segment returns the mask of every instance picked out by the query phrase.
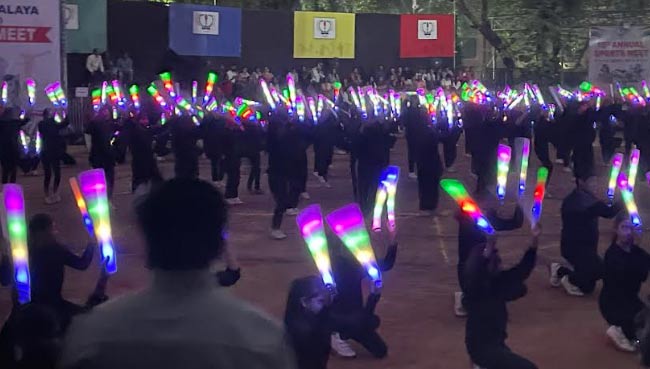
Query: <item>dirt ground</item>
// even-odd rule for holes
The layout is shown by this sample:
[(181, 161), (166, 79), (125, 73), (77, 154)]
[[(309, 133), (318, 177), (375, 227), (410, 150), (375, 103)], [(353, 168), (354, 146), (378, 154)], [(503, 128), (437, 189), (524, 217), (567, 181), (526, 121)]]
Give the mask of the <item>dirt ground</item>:
[[(415, 368), (442, 369), (471, 368), (464, 344), (464, 320), (453, 315), (453, 292), (458, 290), (456, 273), (457, 251), (457, 224), (450, 215), (455, 207), (447, 195), (441, 192), (440, 215), (435, 218), (418, 216), (417, 183), (407, 178), (405, 142), (401, 137), (392, 153), (391, 162), (402, 167), (397, 203), (399, 235), (399, 251), (395, 268), (384, 276), (384, 290), (377, 311), (383, 321), (379, 331), (389, 345), (389, 357), (376, 361), (357, 345), (358, 358), (350, 360), (333, 357), (329, 367), (335, 369), (373, 368), (378, 369), (408, 369)], [(597, 294), (583, 298), (569, 297), (562, 290), (551, 288), (548, 283), (548, 263), (559, 259), (560, 201), (573, 187), (572, 176), (556, 167), (549, 190), (553, 197), (545, 201), (542, 219), (544, 230), (540, 243), (538, 264), (528, 282), (529, 295), (510, 305), (509, 346), (534, 362), (542, 369), (605, 369), (640, 368), (637, 356), (616, 351), (605, 336), (606, 325), (598, 310)], [(271, 195), (252, 196), (241, 185), (240, 198), (246, 203), (231, 209), (230, 236), (243, 268), (242, 279), (232, 290), (234, 294), (253, 303), (278, 318), (282, 316), (290, 280), (316, 271), (292, 217), (286, 217), (283, 228), (289, 236), (285, 241), (271, 241), (268, 236), (272, 205)], [(109, 281), (109, 295), (113, 298), (145, 286), (148, 282), (148, 272), (144, 265), (143, 246), (137, 237), (131, 205), (129, 164), (118, 166), (114, 201), (117, 209), (112, 214), (115, 241), (118, 248), (118, 273)], [(80, 253), (84, 245), (85, 234), (66, 179), (87, 167), (85, 148), (73, 147), (71, 151), (79, 161), (78, 166), (64, 168), (62, 186), (63, 201), (55, 205), (44, 205), (41, 190), (42, 177), (19, 177), (19, 183), (25, 186), (28, 213), (46, 212), (55, 216), (62, 240)], [(308, 189), (312, 199), (301, 204), (320, 203), (326, 212), (351, 202), (352, 193), (347, 156), (335, 155), (330, 189), (324, 188), (310, 175)], [(98, 272), (98, 261), (87, 272), (67, 271), (64, 295), (73, 301), (83, 301), (94, 286)], [(520, 259), (529, 241), (528, 227), (524, 224), (524, 229), (499, 236), (498, 246), (506, 265)], [(642, 218), (649, 224), (650, 192), (646, 183), (638, 183), (636, 192)], [(473, 186), (474, 182), (469, 173), (469, 160), (459, 145), (458, 172), (444, 175), (458, 178)], [(611, 221), (602, 220), (601, 225), (601, 255), (611, 239)], [(0, 316), (4, 320), (10, 309), (10, 291), (4, 288), (0, 293)], [(532, 156), (528, 191), (531, 193), (538, 160)], [(604, 194), (607, 168), (597, 159)], [(164, 174), (171, 177), (173, 166), (171, 160), (160, 164)], [(201, 177), (209, 178), (209, 163), (201, 160)], [(506, 215), (513, 210), (514, 201), (506, 201), (502, 210)], [(248, 175), (248, 166), (243, 164), (242, 179)], [(267, 177), (262, 175), (263, 187), (267, 191)], [(600, 159), (599, 148), (595, 148), (596, 156)], [(514, 174), (509, 184), (515, 184)]]

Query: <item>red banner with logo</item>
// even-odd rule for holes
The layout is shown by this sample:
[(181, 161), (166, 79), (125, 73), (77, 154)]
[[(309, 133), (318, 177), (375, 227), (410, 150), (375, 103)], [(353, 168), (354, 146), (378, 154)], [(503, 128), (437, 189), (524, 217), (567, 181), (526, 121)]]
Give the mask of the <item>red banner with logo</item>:
[(451, 14), (406, 14), (401, 15), (400, 30), (400, 58), (441, 57), (453, 57), (455, 50), (455, 37), (454, 16)]
[(48, 37), (48, 33), (51, 28), (49, 27), (37, 27), (15, 26), (0, 26), (0, 43), (50, 43), (51, 41)]

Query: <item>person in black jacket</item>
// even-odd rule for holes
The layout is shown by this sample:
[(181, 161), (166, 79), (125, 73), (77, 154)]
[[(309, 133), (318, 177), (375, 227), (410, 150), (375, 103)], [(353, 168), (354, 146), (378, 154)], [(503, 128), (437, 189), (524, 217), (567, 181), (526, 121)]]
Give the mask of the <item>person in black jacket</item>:
[(561, 209), (562, 222), (561, 241), (561, 255), (572, 265), (573, 270), (562, 266), (558, 263), (551, 263), (550, 268), (550, 284), (555, 287), (563, 286), (567, 293), (574, 296), (581, 296), (593, 292), (597, 282), (602, 276), (602, 262), (597, 250), (599, 236), (598, 217), (613, 218), (621, 209), (619, 204), (610, 205), (600, 200), (594, 195), (595, 177), (585, 176), (576, 179), (576, 189), (569, 194), (563, 201)]
[(200, 127), (202, 131), (203, 147), (206, 157), (210, 160), (211, 170), (211, 180), (216, 183), (218, 187), (221, 187), (224, 176), (224, 148), (226, 144), (224, 141), (225, 134), (226, 118), (220, 115), (208, 114), (204, 119)]
[(190, 116), (186, 115), (172, 118), (169, 122), (171, 126), (172, 142), (172, 149), (175, 159), (175, 165), (174, 170), (176, 178), (199, 178), (199, 173), (198, 160), (200, 151), (197, 145), (197, 141), (200, 137), (200, 132)]
[(443, 169), (439, 151), (440, 132), (437, 126), (429, 124), (428, 119), (431, 119), (420, 108), (420, 131), (416, 138), (415, 151), (419, 201), (419, 210), (425, 215), (432, 215), (437, 208), (439, 197), (439, 184)]
[[(459, 225), (458, 232), (458, 259), (457, 272), (459, 284), (461, 291), (454, 294), (454, 311), (456, 316), (463, 317), (467, 315), (464, 305), (464, 295), (466, 291), (465, 266), (468, 258), (474, 248), (485, 243), (487, 239), (485, 232), (477, 227), (474, 220), (464, 213), (459, 211), (456, 216)], [(485, 191), (476, 195), (475, 199), (490, 223), (496, 231), (510, 231), (518, 229), (522, 227), (524, 218), (522, 208), (518, 203), (511, 218), (504, 218), (499, 216), (496, 209), (498, 205), (495, 197), (489, 191)]]
[(627, 212), (620, 212), (614, 223), (616, 232), (612, 243), (605, 255), (604, 262), (603, 285), (599, 300), (599, 305), (602, 316), (610, 326), (607, 330), (607, 334), (617, 347), (623, 351), (634, 352), (638, 343), (636, 332), (635, 316), (647, 307), (638, 297), (642, 283), (646, 281), (650, 267), (650, 255), (634, 243), (634, 236), (635, 230)]
[(260, 195), (264, 193), (261, 189), (260, 178), (261, 180), (261, 152), (264, 147), (264, 131), (260, 122), (256, 120), (245, 120), (241, 123), (244, 129), (241, 138), (241, 157), (248, 159), (250, 166), (250, 171), (247, 182), (247, 189), (250, 194)]
[(537, 226), (532, 229), (532, 240), (530, 246), (519, 263), (513, 268), (506, 270), (501, 269), (501, 260), (495, 245), (496, 238), (492, 237), (487, 242), (484, 247), (475, 247), (468, 258), (465, 271), (467, 284), (466, 291), (466, 300), (468, 316), (466, 327), (466, 346), (471, 359), (475, 364), (485, 369), (537, 369), (536, 365), (524, 358), (512, 352), (505, 343), (507, 336), (507, 326), (508, 318), (507, 303), (523, 297), (527, 292), (525, 281), (530, 275), (536, 263), (538, 239), (542, 229)]
[(20, 157), (21, 148), (19, 134), (21, 127), (26, 124), (29, 120), (22, 120), (18, 119), (16, 109), (12, 108), (7, 108), (0, 104), (0, 165), (2, 168), (2, 184), (9, 183), (15, 183), (17, 175), (17, 168)]
[(504, 135), (505, 128), (503, 122), (503, 116), (497, 111), (492, 109), (487, 112), (487, 116), (477, 129), (477, 139), (472, 154), (472, 158), (477, 176), (477, 181), (476, 192), (479, 193), (489, 189), (495, 183), (496, 179), (497, 152), (499, 141)]
[(328, 109), (317, 123), (314, 128), (314, 174), (322, 185), (328, 188), (331, 187), (328, 180), (328, 174), (329, 168), (332, 163), (334, 148), (340, 132), (340, 127), (338, 119), (338, 114), (334, 110)]
[(131, 164), (132, 174), (132, 183), (131, 188), (133, 193), (138, 186), (151, 182), (158, 183), (162, 181), (162, 176), (157, 165), (153, 150), (153, 141), (154, 135), (160, 127), (150, 125), (149, 118), (144, 114), (140, 113), (124, 121), (124, 134), (127, 138), (128, 144), (128, 148), (132, 156)]
[[(38, 130), (40, 133), (42, 142), (41, 155), (41, 160), (44, 172), (44, 185), (45, 203), (50, 204), (60, 202), (61, 200), (58, 190), (61, 178), (61, 159), (65, 151), (65, 142), (60, 131), (69, 125), (68, 118), (60, 123), (56, 122), (49, 109), (43, 110), (43, 119), (38, 125)], [(54, 179), (51, 190), (50, 185), (52, 178), (52, 174), (54, 174)]]
[(109, 199), (112, 197), (115, 175), (114, 170), (115, 164), (114, 151), (111, 143), (115, 137), (116, 127), (111, 118), (109, 109), (103, 107), (89, 123), (85, 132), (91, 136), (91, 147), (89, 157), (89, 162), (93, 168), (100, 168), (104, 170), (107, 184), (107, 192)]

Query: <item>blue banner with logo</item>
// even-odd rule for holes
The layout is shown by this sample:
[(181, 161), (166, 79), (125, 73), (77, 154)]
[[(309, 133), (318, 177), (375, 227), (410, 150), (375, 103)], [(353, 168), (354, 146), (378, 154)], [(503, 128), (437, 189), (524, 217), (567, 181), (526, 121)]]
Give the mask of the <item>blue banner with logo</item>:
[(169, 48), (180, 55), (197, 56), (210, 56), (241, 57), (241, 22), (242, 16), (240, 8), (221, 7), (172, 3), (169, 9)]

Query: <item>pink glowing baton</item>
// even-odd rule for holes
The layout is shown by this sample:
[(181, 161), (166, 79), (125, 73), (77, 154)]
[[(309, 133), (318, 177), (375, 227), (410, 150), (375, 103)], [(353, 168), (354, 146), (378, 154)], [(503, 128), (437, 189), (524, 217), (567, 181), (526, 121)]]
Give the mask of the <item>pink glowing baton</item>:
[(32, 79), (27, 79), (26, 82), (27, 92), (28, 98), (28, 102), (30, 106), (34, 106), (36, 98), (36, 84), (34, 80)]
[(381, 273), (374, 254), (368, 233), (365, 226), (362, 212), (358, 205), (354, 203), (338, 209), (329, 214), (326, 218), (330, 227), (364, 268), (376, 286), (380, 287), (382, 283)]
[(106, 271), (111, 274), (117, 272), (116, 258), (116, 254), (113, 243), (112, 237), (108, 198), (107, 197), (107, 186), (104, 171), (103, 169), (95, 169), (81, 172), (78, 177), (79, 185), (84, 198), (88, 207), (88, 212), (93, 222), (96, 236), (99, 243), (100, 252), (102, 263), (106, 263)]
[(479, 229), (488, 234), (494, 234), (494, 229), (491, 225), (488, 220), (483, 214), (475, 201), (471, 198), (463, 184), (459, 181), (454, 179), (444, 179), (439, 183), (443, 189), (457, 204), (462, 212), (473, 220), (475, 224)]
[(213, 91), (215, 85), (217, 81), (217, 74), (213, 72), (209, 72), (211, 73), (208, 73), (203, 100), (204, 104), (205, 104), (209, 101)]
[(505, 199), (507, 180), (509, 169), (509, 165), (511, 158), (511, 148), (508, 146), (503, 144), (499, 144), (497, 156), (498, 161), (497, 166), (497, 197), (501, 200)]
[(636, 179), (637, 180), (640, 155), (640, 151), (637, 149), (633, 149), (630, 154), (629, 162), (628, 177), (628, 184), (631, 191), (634, 191)]
[(289, 93), (289, 100), (291, 104), (291, 105), (295, 110), (297, 101), (296, 98), (296, 94), (295, 81), (292, 75), (289, 72), (286, 77), (287, 84)]
[(616, 190), (617, 180), (621, 171), (623, 160), (623, 154), (617, 152), (612, 159), (612, 165), (609, 180), (607, 193), (607, 197), (611, 200), (614, 198), (615, 190)]
[(306, 207), (296, 218), (296, 222), (307, 245), (309, 251), (321, 275), (323, 281), (326, 286), (335, 286), (328, 249), (328, 245), (320, 205), (317, 204)]
[(633, 192), (629, 185), (628, 179), (624, 173), (620, 173), (617, 182), (618, 182), (618, 186), (621, 191), (621, 195), (629, 215), (632, 223), (635, 227), (639, 227), (642, 225), (641, 220), (638, 213), (638, 209), (635, 201)]
[(8, 237), (11, 251), (14, 271), (14, 283), (19, 303), (22, 304), (28, 303), (31, 299), (30, 276), (27, 237), (27, 229), (25, 217), (25, 204), (22, 187), (15, 184), (5, 184), (3, 188), (2, 199), (2, 203), (4, 208), (3, 219), (3, 226)]

